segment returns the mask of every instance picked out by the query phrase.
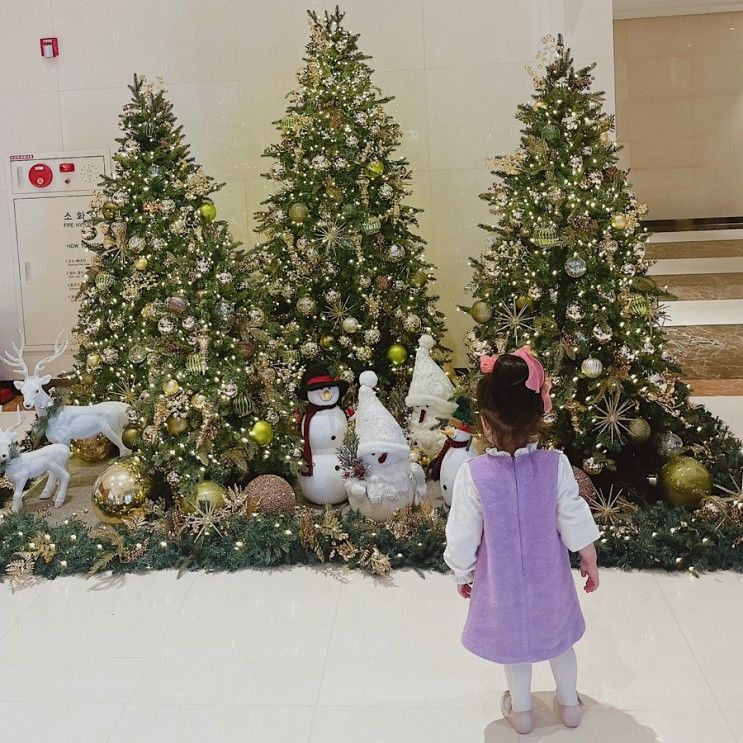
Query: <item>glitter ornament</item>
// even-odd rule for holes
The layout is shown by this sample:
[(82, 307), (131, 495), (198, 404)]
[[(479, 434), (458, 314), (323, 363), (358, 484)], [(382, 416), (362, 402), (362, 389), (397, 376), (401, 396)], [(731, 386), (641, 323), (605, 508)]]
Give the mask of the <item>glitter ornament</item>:
[(159, 165), (153, 164), (148, 169), (147, 173), (151, 178), (155, 178), (159, 177), (161, 170)]
[(148, 258), (141, 256), (134, 260), (133, 264), (136, 270), (141, 271), (145, 271), (149, 264)]
[(657, 441), (657, 450), (659, 454), (665, 458), (669, 458), (677, 456), (680, 454), (683, 447), (683, 441), (678, 435), (671, 431), (667, 431), (659, 434)]
[(315, 343), (310, 341), (303, 344), (300, 349), (302, 355), (309, 358), (313, 358), (317, 356), (320, 350), (319, 346)]
[(183, 314), (186, 310), (188, 306), (188, 300), (181, 296), (173, 296), (166, 299), (165, 304), (166, 309), (176, 314)]
[(291, 221), (298, 224), (304, 223), (309, 218), (309, 211), (306, 205), (302, 203), (294, 203), (289, 207), (288, 214)]
[(492, 307), (486, 302), (482, 300), (477, 300), (471, 307), (469, 312), (471, 316), (477, 323), (482, 324), (486, 323), (492, 318), (493, 312)]
[(163, 391), (165, 395), (170, 396), (174, 396), (180, 392), (180, 385), (178, 381), (174, 379), (170, 378), (163, 385)]
[(172, 320), (168, 317), (162, 317), (158, 322), (158, 329), (160, 333), (164, 334), (168, 334), (174, 331), (174, 324)]
[(387, 256), (389, 261), (393, 263), (399, 262), (401, 260), (405, 257), (406, 252), (404, 247), (396, 244), (391, 244), (387, 252)]
[(317, 306), (315, 300), (308, 296), (304, 296), (299, 299), (296, 304), (296, 308), (299, 314), (305, 316), (310, 316), (316, 312)]
[(421, 327), (421, 320), (419, 316), (413, 313), (408, 313), (403, 320), (403, 326), (406, 331), (415, 333), (419, 331)]
[(81, 238), (86, 241), (94, 241), (97, 235), (97, 231), (95, 227), (91, 225), (87, 225), (81, 229)]
[(651, 432), (651, 427), (647, 420), (641, 417), (637, 417), (629, 421), (627, 425), (627, 431), (629, 439), (635, 443), (645, 443), (650, 438)]
[(576, 304), (570, 304), (566, 309), (566, 317), (573, 321), (580, 321), (583, 317), (583, 312), (580, 306)]
[(271, 515), (293, 511), (297, 504), (295, 492), (289, 482), (277, 475), (270, 474), (258, 476), (245, 487), (246, 503), (252, 508), (259, 512)]
[(140, 364), (146, 359), (147, 355), (147, 349), (139, 345), (135, 345), (130, 348), (128, 356), (130, 361), (135, 364)]
[(541, 131), (542, 138), (548, 142), (552, 143), (556, 141), (559, 137), (560, 133), (560, 129), (556, 124), (549, 123), (544, 126)]
[(128, 248), (130, 252), (135, 254), (140, 252), (146, 247), (146, 242), (144, 238), (140, 236), (132, 236), (128, 241)]
[(220, 389), (220, 393), (227, 398), (232, 399), (236, 397), (238, 393), (238, 385), (231, 381), (226, 381), (222, 383)]
[(206, 396), (200, 393), (196, 393), (191, 397), (190, 402), (191, 406), (195, 409), (199, 411), (203, 409), (207, 401)]
[(677, 456), (663, 466), (659, 479), (664, 499), (669, 503), (676, 506), (693, 507), (698, 506), (702, 499), (711, 495), (712, 491), (712, 478), (708, 469), (702, 464), (693, 458), (684, 456)]
[(572, 256), (565, 261), (565, 270), (568, 275), (573, 278), (578, 278), (584, 275), (586, 272), (587, 267), (584, 259), (578, 256)]
[(592, 475), (597, 475), (601, 473), (604, 468), (604, 464), (593, 457), (589, 457), (583, 461), (582, 468), (587, 474)]
[(99, 434), (90, 438), (73, 440), (70, 447), (72, 456), (85, 463), (90, 464), (108, 460), (113, 454), (113, 445), (103, 434)]

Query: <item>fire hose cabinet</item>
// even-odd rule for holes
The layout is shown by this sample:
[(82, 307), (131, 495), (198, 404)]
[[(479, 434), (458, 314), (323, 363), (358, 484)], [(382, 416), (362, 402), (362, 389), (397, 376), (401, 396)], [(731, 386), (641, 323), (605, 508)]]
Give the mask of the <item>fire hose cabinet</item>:
[(89, 213), (90, 198), (102, 174), (111, 175), (110, 157), (106, 150), (49, 154), (15, 154), (7, 157), (11, 251), (16, 293), (16, 304), (19, 327), (23, 330), (28, 351), (42, 352), (52, 347), (55, 338), (61, 330), (69, 338), (77, 319), (79, 303), (76, 298), (92, 256), (81, 244), (81, 229)]

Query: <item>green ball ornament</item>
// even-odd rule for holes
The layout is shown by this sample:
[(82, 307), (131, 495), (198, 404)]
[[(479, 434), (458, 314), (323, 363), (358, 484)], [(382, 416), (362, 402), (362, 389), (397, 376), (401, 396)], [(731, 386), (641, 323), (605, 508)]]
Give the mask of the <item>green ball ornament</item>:
[(319, 345), (325, 350), (329, 350), (333, 348), (335, 340), (332, 335), (325, 335), (320, 338)]
[(639, 444), (644, 443), (650, 438), (651, 432), (651, 427), (646, 419), (640, 417), (630, 420), (627, 425), (628, 436), (632, 442)]
[(262, 420), (258, 420), (251, 428), (249, 432), (250, 438), (257, 444), (262, 447), (267, 446), (273, 438), (273, 427), (268, 421)]
[(192, 373), (197, 374), (201, 373), (202, 366), (201, 365), (201, 357), (199, 353), (194, 353), (187, 356), (185, 366), (188, 371)]
[(250, 399), (247, 395), (241, 394), (234, 398), (233, 403), (232, 403), (236, 413), (242, 417), (244, 417), (248, 415), (251, 409), (251, 404)]
[(205, 220), (209, 222), (214, 221), (217, 215), (217, 210), (215, 205), (210, 202), (206, 202), (199, 207), (199, 213)]
[(542, 130), (542, 137), (548, 142), (555, 142), (559, 138), (560, 134), (560, 128), (556, 125), (551, 123), (545, 125)]
[(113, 219), (116, 215), (119, 209), (115, 203), (111, 201), (106, 201), (101, 208), (101, 213), (104, 218), (108, 220)]
[(213, 481), (206, 481), (198, 482), (192, 492), (181, 501), (181, 509), (185, 512), (190, 514), (195, 513), (199, 508), (203, 511), (211, 510), (216, 511), (221, 510), (226, 505), (226, 491), (221, 485)]
[(677, 456), (670, 461), (662, 468), (660, 476), (660, 483), (666, 502), (677, 506), (694, 507), (705, 497), (709, 496), (712, 492), (712, 476), (705, 466), (693, 458), (684, 456)]
[(393, 365), (397, 366), (403, 364), (406, 360), (408, 356), (407, 348), (400, 344), (392, 344), (387, 350), (387, 358)]
[(293, 204), (289, 207), (288, 214), (291, 221), (299, 224), (303, 223), (309, 218), (309, 211), (306, 205), (298, 202)]
[(482, 300), (478, 300), (470, 307), (470, 315), (477, 323), (482, 324), (487, 322), (491, 319), (493, 312), (492, 307), (486, 302)]
[(364, 234), (369, 235), (378, 233), (381, 229), (381, 220), (377, 216), (372, 216), (365, 219), (362, 223), (362, 230)]
[(366, 168), (367, 174), (372, 178), (376, 178), (380, 176), (384, 173), (385, 168), (383, 162), (375, 159), (366, 164)]

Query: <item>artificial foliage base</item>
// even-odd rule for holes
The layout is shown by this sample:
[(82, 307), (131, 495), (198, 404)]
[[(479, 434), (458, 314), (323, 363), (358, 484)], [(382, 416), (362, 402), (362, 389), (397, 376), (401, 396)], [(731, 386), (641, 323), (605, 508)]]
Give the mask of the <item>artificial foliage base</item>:
[[(79, 514), (53, 524), (36, 513), (12, 514), (0, 511), (0, 567), (13, 588), (22, 587), (37, 576), (49, 578), (73, 574), (94, 574), (105, 569), (118, 574), (162, 569), (232, 571), (250, 567), (271, 567), (300, 564), (339, 564), (381, 575), (402, 567), (446, 571), (442, 557), (445, 538), (446, 510), (425, 503), (419, 510), (403, 509), (389, 523), (376, 523), (347, 508), (320, 510), (299, 506), (286, 513), (270, 514), (252, 510), (254, 501), (247, 499), (243, 490), (242, 499), (231, 500), (223, 514), (206, 511), (186, 516), (178, 512), (152, 510), (147, 519), (139, 518), (118, 526), (87, 524)], [(601, 566), (628, 569), (657, 569), (692, 572), (723, 569), (743, 572), (743, 500), (737, 497), (724, 498), (711, 497), (695, 512), (660, 502), (641, 509), (624, 509), (621, 504), (594, 504), (593, 509), (603, 533), (598, 545)]]

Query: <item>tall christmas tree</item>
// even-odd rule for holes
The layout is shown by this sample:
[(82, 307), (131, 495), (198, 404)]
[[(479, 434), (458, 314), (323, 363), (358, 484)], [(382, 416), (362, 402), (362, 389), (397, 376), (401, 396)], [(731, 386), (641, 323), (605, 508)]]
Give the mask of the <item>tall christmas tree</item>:
[(403, 203), (412, 175), (406, 160), (394, 155), (400, 140), (400, 128), (383, 109), (388, 100), (371, 81), (372, 72), (353, 35), (341, 26), (343, 15), (337, 8), (333, 14), (309, 14), (311, 33), (304, 66), (298, 74), (299, 87), (291, 93), (287, 114), (277, 123), (282, 139), (263, 154), (276, 160), (266, 177), (275, 182), (276, 190), (256, 217), (265, 239), (251, 254), (251, 265), (269, 294), (265, 314), (278, 320), (283, 334), (282, 367), (287, 385), (294, 386), (304, 365), (322, 363), (352, 383), (363, 369), (375, 368), (383, 391), (394, 389), (396, 401), (403, 398), (412, 367), (412, 352), (422, 331), (440, 339), (445, 325), (428, 290), (434, 276), (423, 254), (423, 240), (416, 234), (418, 210)]
[(238, 249), (225, 222), (216, 220), (216, 208), (209, 197), (220, 187), (194, 162), (162, 88), (136, 77), (131, 87), (133, 98), (121, 116), (122, 137), (115, 158), (117, 168), (92, 203), (94, 223), (85, 228), (85, 244), (96, 256), (82, 294), (82, 305), (77, 330), (80, 345), (75, 393), (82, 401), (119, 398), (132, 404), (130, 439), (139, 439), (138, 452), (149, 472), (161, 474), (178, 494), (186, 495), (202, 480), (228, 484), (261, 472), (287, 469), (297, 437), (289, 408), (268, 375), (256, 375), (253, 361), (269, 342), (260, 329), (264, 321), (261, 311), (250, 309), (255, 289), (237, 267)]
[(497, 224), (482, 226), (489, 233), (488, 246), (472, 264), (474, 274), (470, 289), (476, 301), (467, 309), (477, 324), (469, 340), (471, 353), (506, 352), (528, 343), (539, 356), (553, 379), (554, 411), (545, 419), (544, 441), (565, 449), (572, 461), (605, 485), (617, 483), (638, 496), (652, 494), (650, 487), (670, 457), (685, 452), (703, 466), (686, 465), (703, 490), (709, 490), (709, 467), (716, 482), (722, 483), (741, 469), (740, 445), (708, 411), (689, 405), (689, 387), (679, 379), (679, 370), (666, 348), (660, 290), (647, 275), (646, 244), (649, 234), (639, 221), (647, 209), (629, 188), (625, 172), (617, 167), (619, 149), (610, 136), (614, 118), (602, 111), (603, 93), (591, 91), (593, 66), (575, 70), (570, 51), (550, 37), (538, 68), (530, 70), (536, 89), (531, 105), (519, 105), (517, 118), (524, 124), (517, 153), (493, 160), (494, 186), (482, 197), (489, 202)]

